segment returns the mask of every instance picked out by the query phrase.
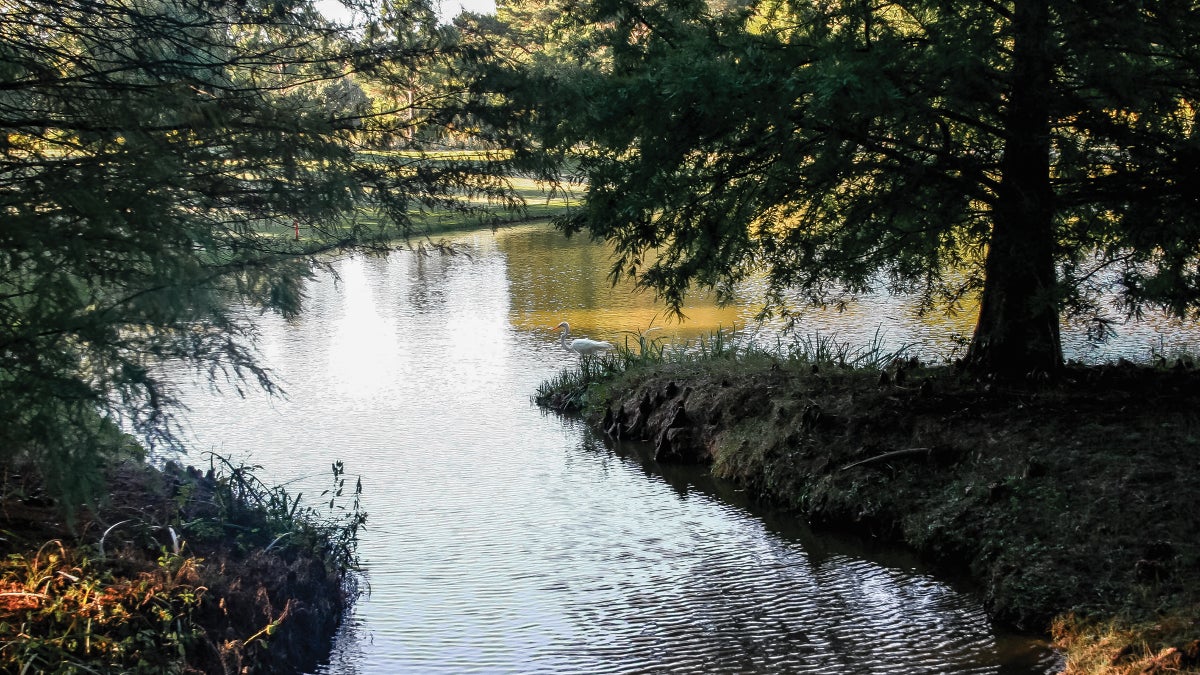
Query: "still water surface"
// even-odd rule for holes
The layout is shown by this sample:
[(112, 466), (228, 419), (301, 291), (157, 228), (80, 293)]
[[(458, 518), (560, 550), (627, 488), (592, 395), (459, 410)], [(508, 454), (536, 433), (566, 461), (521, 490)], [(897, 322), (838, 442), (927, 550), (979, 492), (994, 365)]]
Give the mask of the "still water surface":
[[(386, 258), (348, 258), (335, 264), (340, 280), (324, 275), (309, 284), (307, 312), (291, 322), (267, 315), (261, 319), (261, 350), (289, 392), (287, 400), (219, 395), (198, 384), (186, 390), (193, 447), (264, 465), (266, 478), (314, 494), (326, 485), (330, 462), (341, 458), (351, 474), (361, 474), (370, 521), (360, 544), (371, 593), (358, 603), (338, 639), (327, 673), (1043, 673), (1054, 670), (1055, 655), (1035, 641), (998, 632), (987, 620), (976, 597), (929, 576), (910, 559), (829, 537), (815, 537), (791, 519), (743, 505), (735, 492), (687, 470), (658, 467), (628, 448), (609, 448), (576, 421), (544, 414), (529, 402), (536, 385), (572, 362), (548, 327), (565, 318), (597, 337), (613, 339), (658, 320), (649, 297), (629, 298), (606, 287), (604, 249), (536, 226), (461, 237), (462, 255), (398, 253)], [(690, 308), (695, 324), (666, 330), (686, 337), (720, 326), (747, 325), (753, 307), (717, 309), (698, 304)], [(906, 317), (900, 305), (870, 311), (867, 327), (847, 323), (846, 335), (872, 335), (888, 313)], [(905, 341), (946, 331), (915, 320), (890, 324)]]

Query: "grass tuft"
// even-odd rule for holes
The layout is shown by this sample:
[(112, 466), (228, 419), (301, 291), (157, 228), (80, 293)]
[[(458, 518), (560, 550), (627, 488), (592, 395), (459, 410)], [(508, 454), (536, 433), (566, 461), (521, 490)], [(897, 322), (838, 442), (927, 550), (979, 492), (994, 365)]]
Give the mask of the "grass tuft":
[(719, 330), (691, 341), (673, 344), (651, 334), (655, 328), (627, 333), (625, 340), (612, 351), (600, 356), (582, 357), (576, 365), (566, 368), (538, 386), (533, 399), (538, 405), (562, 412), (586, 410), (590, 404), (602, 402), (604, 392), (617, 380), (668, 365), (681, 369), (699, 369), (723, 366), (733, 369), (746, 365), (769, 363), (794, 367), (806, 366), (852, 372), (881, 370), (907, 355), (911, 345), (888, 350), (879, 329), (868, 344), (857, 346), (828, 334), (813, 333), (807, 336), (795, 336), (789, 341), (778, 341), (773, 348), (763, 347), (726, 330)]

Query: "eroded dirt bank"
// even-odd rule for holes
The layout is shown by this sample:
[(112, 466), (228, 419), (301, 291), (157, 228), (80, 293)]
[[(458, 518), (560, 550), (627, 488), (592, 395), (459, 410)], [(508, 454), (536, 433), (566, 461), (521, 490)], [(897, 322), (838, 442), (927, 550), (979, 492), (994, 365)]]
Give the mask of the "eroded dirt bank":
[(967, 575), (982, 587), (986, 607), (997, 620), (1021, 630), (1054, 634), (1069, 658), (1068, 673), (1200, 672), (1200, 473), (1200, 375), (1189, 369), (1152, 369), (1129, 366), (1072, 369), (1054, 382), (993, 383), (960, 378), (948, 369), (898, 363), (884, 375), (767, 361), (757, 364), (664, 364), (653, 369), (628, 372), (612, 382), (590, 385), (585, 416), (613, 439), (650, 440), (660, 461), (709, 463), (715, 475), (735, 480), (759, 498), (788, 506), (818, 526), (851, 529), (907, 544), (952, 575)]

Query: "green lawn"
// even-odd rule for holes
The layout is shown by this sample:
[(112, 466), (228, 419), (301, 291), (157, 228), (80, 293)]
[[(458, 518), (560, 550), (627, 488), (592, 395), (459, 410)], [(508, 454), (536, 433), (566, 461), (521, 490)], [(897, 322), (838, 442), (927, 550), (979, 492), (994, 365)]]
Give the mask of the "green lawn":
[[(425, 236), (494, 226), (500, 224), (548, 218), (559, 215), (578, 205), (582, 201), (583, 188), (576, 186), (553, 186), (526, 178), (511, 178), (509, 182), (515, 195), (524, 203), (522, 207), (513, 209), (502, 203), (489, 203), (485, 197), (463, 198), (462, 203), (471, 207), (472, 211), (441, 210), (412, 214), (418, 230), (414, 235)], [(360, 217), (371, 217), (366, 213), (360, 213)]]
[[(456, 200), (463, 208), (418, 208), (410, 210), (411, 228), (407, 236), (416, 239), (434, 237), (450, 233), (495, 227), (504, 224), (546, 219), (565, 213), (582, 202), (584, 188), (580, 186), (554, 186), (528, 178), (515, 177), (506, 179), (512, 194), (518, 200), (516, 205), (482, 195), (463, 195)], [(362, 206), (353, 215), (337, 223), (322, 223), (318, 233), (312, 224), (299, 223), (299, 237), (301, 241), (328, 240), (336, 238), (339, 231), (347, 231), (356, 225), (372, 231), (384, 225), (380, 212), (371, 206)], [(291, 240), (295, 235), (294, 224), (289, 221), (258, 225), (257, 232), (261, 235)]]

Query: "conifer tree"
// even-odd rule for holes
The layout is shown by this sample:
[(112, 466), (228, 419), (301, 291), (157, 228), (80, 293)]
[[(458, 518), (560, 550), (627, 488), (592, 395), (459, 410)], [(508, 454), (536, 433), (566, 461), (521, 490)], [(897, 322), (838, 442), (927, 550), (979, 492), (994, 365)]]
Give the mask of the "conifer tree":
[[(391, 239), (406, 232), (414, 205), (448, 203), (471, 178), (458, 167), (424, 165), (410, 153), (365, 153), (378, 147), (397, 148), (394, 119), (377, 116), (355, 81), (386, 63), (391, 69), (415, 69), (439, 54), (435, 13), (425, 4), (388, 3), (388, 12), (354, 29), (330, 23), (306, 0), (0, 0), (0, 462), (32, 461), (70, 505), (95, 489), (101, 468), (128, 429), (158, 443), (177, 445), (174, 389), (158, 367), (167, 360), (183, 360), (205, 377), (276, 387), (252, 350), (255, 311), (298, 312), (304, 283), (327, 251), (349, 247), (384, 250)], [(367, 204), (393, 217), (384, 226), (363, 224), (354, 214)]]
[(560, 35), (588, 35), (594, 57), (553, 68), (491, 64), (477, 81), (481, 114), (531, 143), (529, 158), (576, 170), (588, 186), (586, 207), (560, 223), (567, 232), (586, 230), (617, 246), (613, 276), (633, 276), (676, 306), (692, 285), (715, 287), (725, 297), (751, 273), (766, 277), (769, 307), (840, 303), (870, 288), (922, 292), (930, 305), (979, 293), (981, 311), (966, 363), (976, 371), (1012, 375), (1055, 371), (1062, 363), (1059, 321), (1065, 312), (1104, 314), (1096, 305), (1098, 280), (1113, 283), (1129, 314), (1160, 307), (1180, 316), (1195, 316), (1200, 298), (1200, 134), (1197, 128), (1200, 14), (1194, 2), (1012, 0), (1005, 2), (758, 2), (745, 12), (716, 13), (700, 0), (600, 0), (577, 4), (562, 19), (589, 27)]

